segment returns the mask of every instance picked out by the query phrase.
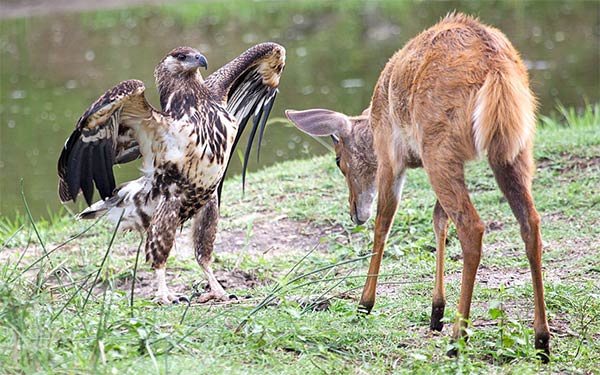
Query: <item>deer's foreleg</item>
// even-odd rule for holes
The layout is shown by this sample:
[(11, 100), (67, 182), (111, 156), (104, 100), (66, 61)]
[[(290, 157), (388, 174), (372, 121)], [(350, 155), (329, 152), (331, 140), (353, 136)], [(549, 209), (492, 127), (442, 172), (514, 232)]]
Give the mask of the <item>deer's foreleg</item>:
[(445, 296), (444, 275), (444, 260), (446, 241), (448, 226), (448, 216), (438, 200), (436, 203), (433, 214), (433, 226), (436, 237), (436, 257), (435, 280), (432, 303), (432, 308), (430, 324), (430, 330), (441, 331), (443, 327), (442, 319), (444, 315), (446, 300)]
[(375, 223), (375, 234), (373, 252), (365, 285), (359, 305), (359, 311), (366, 313), (370, 313), (374, 305), (379, 271), (386, 241), (397, 210), (400, 199), (405, 176), (403, 169), (400, 173), (394, 173), (393, 169), (389, 163), (380, 163), (378, 173), (378, 196), (377, 213)]

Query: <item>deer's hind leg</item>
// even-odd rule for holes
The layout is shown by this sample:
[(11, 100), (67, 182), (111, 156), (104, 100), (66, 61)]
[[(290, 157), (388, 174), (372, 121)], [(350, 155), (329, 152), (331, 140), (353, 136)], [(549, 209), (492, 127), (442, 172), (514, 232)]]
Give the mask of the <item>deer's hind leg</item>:
[[(434, 191), (443, 210), (456, 226), (457, 234), (462, 247), (463, 259), (463, 265), (461, 286), (458, 310), (459, 315), (456, 320), (453, 331), (453, 339), (466, 338), (466, 321), (469, 317), (475, 278), (480, 261), (482, 249), (482, 239), (485, 227), (471, 201), (464, 180), (464, 166), (462, 161), (453, 161), (449, 158), (435, 158), (435, 151), (429, 155), (423, 154), (424, 165)], [(438, 250), (438, 256), (442, 255), (440, 249), (444, 249), (443, 245)], [(457, 351), (450, 351), (449, 355), (455, 355)], [(439, 223), (443, 222), (440, 211)], [(436, 234), (444, 232), (436, 229)]]
[(489, 156), (489, 161), (499, 187), (507, 199), (514, 215), (520, 224), (521, 236), (525, 244), (527, 257), (529, 261), (532, 278), (534, 297), (534, 316), (535, 348), (540, 350), (540, 358), (545, 363), (549, 361), (550, 345), (550, 334), (546, 314), (543, 285), (541, 260), (542, 254), (542, 243), (540, 227), (540, 217), (534, 205), (531, 189), (533, 166), (533, 160), (530, 148), (524, 148), (512, 163), (498, 162), (491, 152)]

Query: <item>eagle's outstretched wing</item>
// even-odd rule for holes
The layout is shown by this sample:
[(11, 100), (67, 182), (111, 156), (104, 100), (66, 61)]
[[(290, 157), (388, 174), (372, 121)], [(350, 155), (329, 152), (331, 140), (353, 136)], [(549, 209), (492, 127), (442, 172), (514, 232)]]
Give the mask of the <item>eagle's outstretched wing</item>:
[[(259, 152), (265, 126), (275, 98), (280, 79), (285, 63), (285, 48), (275, 43), (262, 43), (252, 47), (230, 62), (206, 78), (205, 82), (213, 95), (225, 105), (229, 113), (233, 115), (238, 121), (238, 129), (227, 165), (228, 166), (236, 146), (251, 116), (253, 116), (253, 124), (246, 147), (243, 164), (242, 179), (244, 184), (247, 164), (253, 141), (257, 131), (259, 129), (258, 148)], [(219, 202), (223, 183), (222, 179), (218, 189)]]
[(102, 199), (110, 197), (115, 187), (115, 181), (112, 168), (114, 164), (129, 162), (140, 157), (141, 153), (134, 129), (143, 121), (147, 123), (163, 117), (146, 101), (144, 94), (145, 86), (140, 80), (128, 80), (122, 82), (110, 89), (90, 106), (78, 121), (75, 129), (66, 142), (58, 162), (59, 188), (59, 196), (62, 202), (75, 201), (80, 190), (82, 191), (87, 204), (91, 205), (94, 183)]

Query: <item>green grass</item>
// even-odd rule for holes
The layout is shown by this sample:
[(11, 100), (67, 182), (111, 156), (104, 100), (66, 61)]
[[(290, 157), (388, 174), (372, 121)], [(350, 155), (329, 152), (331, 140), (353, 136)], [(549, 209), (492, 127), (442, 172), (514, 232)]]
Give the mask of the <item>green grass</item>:
[[(542, 219), (546, 300), (552, 336), (552, 360), (544, 366), (534, 358), (532, 320), (532, 289), (519, 228), (484, 161), (468, 165), (468, 182), (474, 202), (488, 228), (473, 300), (471, 338), (458, 359), (446, 358), (460, 285), (461, 250), (452, 228), (447, 253), (447, 326), (439, 336), (428, 332), (434, 264), (434, 237), (430, 222), (435, 199), (422, 170), (411, 170), (384, 258), (377, 302), (371, 316), (357, 316), (356, 309), (368, 263), (373, 223), (355, 229), (348, 218), (346, 186), (331, 156), (286, 162), (249, 175), (245, 196), (241, 197), (239, 177), (226, 184), (220, 229), (221, 238), (239, 236), (237, 251), (216, 251), (215, 269), (230, 272), (240, 270), (256, 277), (258, 284), (255, 288), (230, 290), (242, 298), (240, 303), (227, 305), (156, 306), (138, 293), (131, 304), (131, 281), (140, 238), (135, 234), (118, 234), (113, 241), (114, 227), (105, 223), (78, 222), (69, 215), (55, 215), (47, 222), (34, 224), (28, 217), (0, 221), (0, 374), (142, 374), (286, 374), (479, 373), (483, 374), (596, 373), (600, 349), (600, 193), (600, 136), (599, 105), (594, 105), (579, 113), (562, 108), (557, 118), (542, 117), (534, 151), (538, 166), (533, 193)], [(204, 279), (193, 258), (171, 257), (167, 273), (175, 276), (181, 291), (190, 292), (192, 282)], [(325, 235), (302, 239), (272, 254), (263, 252), (285, 237), (312, 228), (329, 229)], [(268, 233), (256, 250), (249, 242), (278, 220), (286, 222), (290, 233)], [(312, 303), (320, 297), (330, 298), (325, 310)], [(140, 261), (137, 272), (149, 273), (149, 267)], [(89, 287), (97, 277), (97, 287)]]

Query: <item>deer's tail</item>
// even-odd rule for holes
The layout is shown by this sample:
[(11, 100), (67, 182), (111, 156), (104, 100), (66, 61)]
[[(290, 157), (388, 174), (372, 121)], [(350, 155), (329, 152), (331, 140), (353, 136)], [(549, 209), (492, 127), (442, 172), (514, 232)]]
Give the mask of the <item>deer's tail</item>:
[(536, 123), (536, 110), (537, 102), (535, 97), (529, 88), (526, 70), (521, 66), (513, 64), (505, 64), (504, 69), (490, 72), (482, 86), (477, 93), (475, 99), (475, 107), (473, 115), (473, 125), (475, 145), (479, 154), (483, 154), (486, 150), (491, 163), (511, 163), (523, 149), (531, 147), (534, 135)]

